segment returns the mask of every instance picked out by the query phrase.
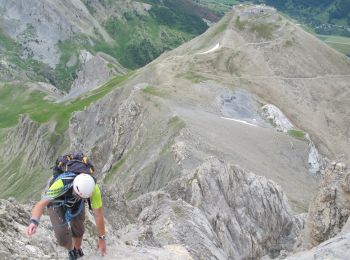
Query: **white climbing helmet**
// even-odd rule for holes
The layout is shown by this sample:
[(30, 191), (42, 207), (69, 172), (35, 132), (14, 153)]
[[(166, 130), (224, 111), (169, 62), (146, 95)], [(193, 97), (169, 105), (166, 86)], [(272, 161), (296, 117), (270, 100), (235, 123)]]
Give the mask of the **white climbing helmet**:
[(82, 198), (87, 198), (91, 197), (92, 194), (95, 186), (95, 182), (92, 176), (88, 174), (82, 173), (75, 177), (73, 183), (73, 188), (76, 194), (78, 195)]

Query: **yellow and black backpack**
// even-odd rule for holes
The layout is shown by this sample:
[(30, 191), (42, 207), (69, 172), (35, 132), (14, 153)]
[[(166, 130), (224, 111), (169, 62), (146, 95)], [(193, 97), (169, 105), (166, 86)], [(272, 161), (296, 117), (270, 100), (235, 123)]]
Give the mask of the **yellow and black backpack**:
[(58, 157), (56, 160), (55, 165), (52, 167), (53, 171), (53, 178), (54, 180), (61, 174), (65, 172), (70, 172), (78, 174), (82, 173), (93, 174), (94, 172), (94, 167), (90, 161), (87, 156), (86, 156), (81, 152), (75, 152), (71, 154), (66, 154)]

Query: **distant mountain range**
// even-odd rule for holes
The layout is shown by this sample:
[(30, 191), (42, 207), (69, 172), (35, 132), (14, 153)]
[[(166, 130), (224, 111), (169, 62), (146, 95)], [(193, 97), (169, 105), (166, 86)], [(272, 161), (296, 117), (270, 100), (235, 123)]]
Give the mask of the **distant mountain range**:
[[(0, 0), (1, 11), (0, 76), (8, 79), (7, 83), (0, 79), (0, 191), (0, 227), (0, 254), (3, 259), (63, 259), (64, 250), (58, 250), (52, 239), (48, 215), (41, 218), (40, 231), (30, 241), (23, 231), (30, 217), (29, 200), (39, 199), (52, 175), (51, 167), (58, 156), (67, 152), (84, 151), (95, 165), (95, 176), (101, 187), (109, 239), (107, 259), (276, 259), (292, 254), (298, 244), (315, 248), (304, 257), (299, 255), (291, 259), (323, 259), (349, 255), (349, 236), (341, 236), (340, 230), (350, 231), (350, 174), (345, 164), (350, 159), (350, 109), (350, 59), (336, 51), (273, 8), (265, 5), (238, 5), (203, 33), (169, 51), (165, 51), (167, 39), (182, 41), (206, 28), (211, 14), (204, 7), (189, 11), (193, 3), (189, 1), (114, 1)], [(88, 227), (83, 243), (86, 260), (96, 259), (94, 243), (97, 235)], [(69, 93), (63, 95), (51, 82), (62, 88), (69, 86), (70, 75), (73, 83)], [(161, 55), (155, 52), (157, 46), (164, 51)], [(16, 199), (28, 205), (19, 205)]]
[(215, 1), (211, 0), (195, 0), (193, 1), (199, 4), (205, 6), (219, 14), (224, 12), (233, 5), (237, 4), (250, 2), (264, 4), (276, 7), (279, 10), (304, 23), (311, 28), (315, 30), (316, 33), (321, 34), (334, 34), (350, 37), (350, 0), (255, 0), (251, 1), (233, 0), (219, 0)]
[(23, 79), (48, 82), (60, 89), (68, 91), (76, 78), (81, 66), (78, 57), (81, 50), (86, 50), (93, 54), (103, 52), (115, 58), (126, 68), (133, 69), (143, 66), (158, 57), (161, 53), (174, 48), (202, 33), (207, 29), (209, 23), (218, 21), (219, 17), (213, 12), (190, 1), (123, 1), (89, 0), (70, 2), (41, 1), (37, 0), (30, 2), (26, 1), (0, 0), (0, 56), (2, 60), (1, 65), (0, 78), (4, 81)]
[[(206, 31), (211, 24), (217, 21), (235, 5), (248, 1), (222, 0), (215, 1), (209, 0), (183, 0), (175, 1), (165, 0), (161, 1), (155, 0), (130, 1), (88, 0), (77, 1), (73, 3), (34, 0), (29, 5), (29, 1), (0, 0), (0, 50), (1, 64), (0, 79), (5, 82), (22, 79), (47, 82), (64, 91), (69, 91), (76, 80), (82, 68), (83, 62), (78, 58), (82, 50), (86, 50), (94, 55), (100, 52), (106, 53), (116, 59), (125, 68), (134, 69), (144, 66), (166, 51), (173, 49)], [(350, 2), (345, 0), (329, 1), (270, 0), (262, 1), (253, 1), (273, 6), (313, 28), (316, 33), (327, 34), (349, 35), (349, 16)], [(347, 42), (335, 47), (345, 54), (350, 55), (350, 44)], [(339, 44), (339, 39), (332, 40), (330, 44)]]

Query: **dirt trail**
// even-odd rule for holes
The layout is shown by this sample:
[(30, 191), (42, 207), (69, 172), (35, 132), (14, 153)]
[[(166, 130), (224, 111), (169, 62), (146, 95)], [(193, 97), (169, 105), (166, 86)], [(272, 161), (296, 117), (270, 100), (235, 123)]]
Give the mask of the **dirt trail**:
[[(326, 75), (324, 76), (318, 75), (314, 77), (287, 77), (271, 75), (271, 76), (265, 75), (267, 76), (261, 75), (262, 76), (258, 75), (254, 76), (233, 76), (229, 78), (236, 79), (245, 79), (249, 80), (260, 79), (268, 79), (287, 80), (320, 80), (336, 78), (350, 78), (350, 75)], [(209, 78), (214, 78), (219, 79), (223, 77), (210, 73), (201, 72), (200, 74)]]

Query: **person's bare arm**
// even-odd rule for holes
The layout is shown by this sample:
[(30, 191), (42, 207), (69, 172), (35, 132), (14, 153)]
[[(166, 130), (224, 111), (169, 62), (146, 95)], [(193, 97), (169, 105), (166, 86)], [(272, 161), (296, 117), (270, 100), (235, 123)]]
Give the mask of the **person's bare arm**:
[[(105, 229), (104, 216), (102, 206), (101, 208), (95, 209), (94, 208), (94, 213), (96, 224), (96, 226), (99, 237), (103, 236), (104, 237), (106, 233)], [(105, 239), (103, 239), (99, 238), (98, 243), (98, 248), (102, 255), (103, 256), (107, 255), (106, 254), (106, 243)]]
[(50, 203), (50, 200), (46, 199), (44, 199), (36, 203), (32, 210), (32, 214), (31, 219), (34, 221), (31, 221), (31, 222), (27, 228), (26, 232), (28, 236), (35, 234), (39, 223), (40, 218), (44, 212), (45, 207)]

